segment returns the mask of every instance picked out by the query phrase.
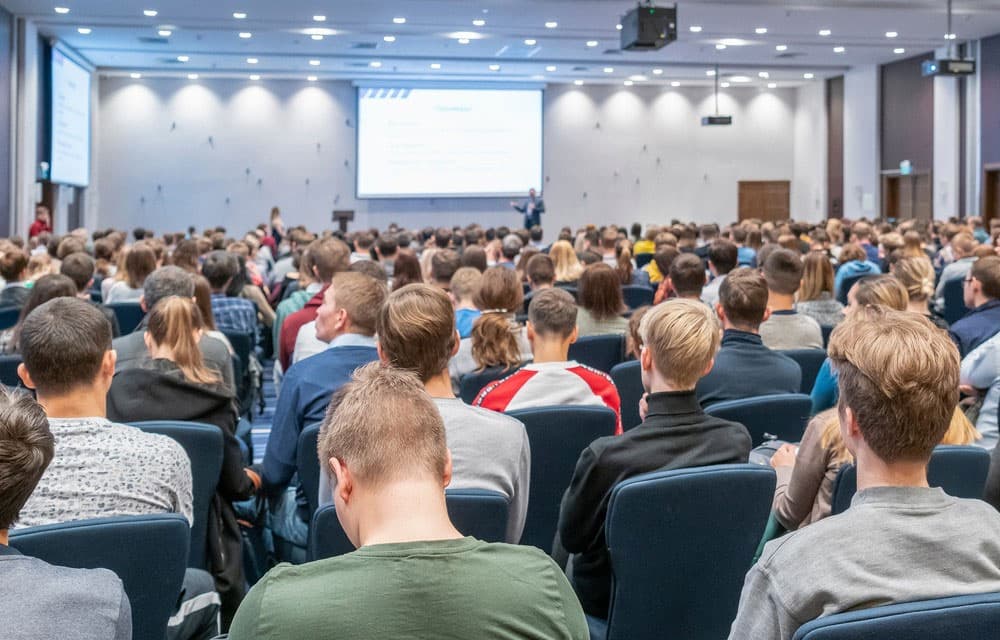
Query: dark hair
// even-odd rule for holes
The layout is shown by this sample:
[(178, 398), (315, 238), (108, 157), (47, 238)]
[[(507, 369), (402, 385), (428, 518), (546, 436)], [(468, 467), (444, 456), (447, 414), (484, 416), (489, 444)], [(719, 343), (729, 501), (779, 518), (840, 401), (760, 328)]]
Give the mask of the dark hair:
[(555, 279), (554, 265), (552, 260), (547, 254), (536, 254), (529, 259), (526, 265), (525, 271), (525, 275), (529, 283), (534, 286), (541, 284), (548, 285), (553, 283)]
[(28, 265), (29, 258), (27, 254), (19, 249), (14, 249), (6, 251), (0, 259), (0, 274), (6, 282), (15, 282), (24, 272)]
[(387, 233), (379, 235), (379, 236), (376, 240), (375, 245), (377, 252), (383, 257), (391, 257), (395, 255), (399, 247), (397, 239), (395, 235)]
[(973, 264), (970, 272), (971, 276), (980, 282), (983, 295), (988, 298), (995, 299), (1000, 298), (1000, 257), (995, 256), (978, 258)]
[(388, 279), (386, 274), (380, 263), (370, 260), (359, 260), (350, 266), (347, 272), (354, 272), (366, 275), (380, 282), (384, 285)]
[(714, 267), (717, 275), (726, 275), (738, 265), (738, 247), (731, 241), (721, 239), (715, 241), (709, 246), (708, 255), (708, 259)]
[(581, 307), (589, 312), (596, 320), (605, 320), (621, 314), (625, 309), (618, 275), (613, 268), (601, 262), (587, 266), (581, 275), (579, 282), (579, 303)]
[(745, 328), (756, 330), (762, 322), (767, 307), (768, 297), (767, 284), (763, 276), (759, 271), (746, 267), (741, 267), (730, 272), (720, 285), (719, 292), (719, 299), (727, 319), (733, 325), (739, 328)]
[(139, 289), (143, 287), (145, 280), (156, 268), (156, 255), (152, 248), (145, 244), (136, 243), (131, 249), (126, 256), (125, 263), (128, 278), (127, 285), (133, 289)]
[(804, 267), (799, 254), (788, 249), (779, 249), (772, 252), (767, 256), (766, 261), (763, 265), (763, 273), (769, 290), (777, 294), (792, 295), (800, 288)]
[(228, 253), (221, 250), (214, 250), (207, 254), (202, 269), (202, 274), (208, 281), (213, 291), (223, 290), (227, 285), (237, 274), (237, 266)]
[[(194, 289), (193, 296), (201, 314), (204, 329), (210, 331), (217, 331), (211, 305), (211, 288), (206, 278), (200, 274), (196, 274), (192, 278)], [(148, 289), (145, 294), (148, 296)]]
[(540, 242), (543, 238), (543, 231), (541, 227), (536, 225), (531, 228), (529, 232), (530, 238), (532, 242)]
[(186, 239), (180, 241), (175, 248), (171, 257), (172, 264), (189, 272), (197, 272), (198, 268), (198, 259), (200, 255), (197, 241), (190, 239)]
[(0, 389), (0, 530), (8, 530), (17, 520), (21, 510), (36, 487), (54, 455), (54, 438), (50, 430), (48, 420), (42, 407), (33, 400), (29, 394)]
[(78, 293), (82, 293), (93, 279), (95, 271), (95, 261), (87, 254), (82, 252), (78, 252), (66, 256), (62, 261), (60, 267), (60, 273), (70, 278), (76, 286)]
[(706, 281), (706, 277), (703, 262), (697, 255), (686, 253), (677, 257), (670, 266), (669, 275), (673, 289), (680, 296), (700, 295)]
[(74, 236), (65, 236), (59, 242), (56, 253), (56, 257), (60, 260), (74, 253), (83, 252), (86, 250), (86, 245), (84, 241)]
[[(21, 326), (20, 347), (24, 364), (37, 390), (44, 395), (59, 395), (68, 393), (80, 386), (92, 384), (100, 371), (105, 354), (111, 349), (111, 325), (106, 316), (95, 306), (76, 297), (61, 297), (50, 300), (30, 312)], [(51, 276), (63, 278), (72, 286), (71, 281), (63, 276)]]
[(664, 245), (653, 255), (653, 260), (661, 274), (665, 277), (669, 274), (670, 268), (673, 262), (680, 255), (680, 251), (674, 246), (668, 245)]
[(439, 249), (434, 252), (431, 257), (431, 277), (434, 281), (447, 287), (452, 277), (460, 266), (460, 261), (457, 253), (450, 249)]
[(394, 261), (393, 286), (394, 290), (410, 284), (423, 282), (419, 261), (410, 252), (399, 252)]
[(455, 345), (455, 324), (453, 307), (446, 293), (440, 288), (422, 284), (411, 284), (392, 292), (381, 306), (376, 319), (375, 327), (382, 350), (391, 365), (414, 372), (424, 382), (446, 370)]
[(463, 251), (460, 260), (461, 267), (472, 267), (477, 269), (482, 273), (488, 268), (488, 263), (485, 251), (480, 245), (468, 245)]

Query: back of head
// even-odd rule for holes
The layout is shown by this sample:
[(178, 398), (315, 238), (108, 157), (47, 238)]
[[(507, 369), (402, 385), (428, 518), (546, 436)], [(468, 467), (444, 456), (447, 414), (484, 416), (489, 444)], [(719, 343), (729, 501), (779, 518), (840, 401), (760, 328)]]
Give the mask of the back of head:
[(529, 305), (528, 314), (528, 320), (534, 333), (542, 337), (553, 337), (564, 339), (570, 336), (576, 327), (577, 307), (572, 295), (561, 289), (553, 288), (539, 291), (533, 297)]
[(374, 336), (376, 329), (376, 324), (379, 310), (388, 295), (386, 285), (366, 274), (348, 271), (335, 275), (331, 284), (333, 288), (336, 307), (345, 310), (355, 333), (359, 333), (366, 336)]
[(719, 300), (728, 321), (737, 328), (756, 331), (762, 322), (767, 307), (768, 297), (767, 284), (762, 274), (755, 270), (747, 267), (742, 267), (732, 271), (722, 283), (719, 290)]
[(454, 250), (448, 249), (441, 249), (434, 252), (431, 258), (431, 277), (436, 283), (447, 286), (453, 276), (460, 266), (460, 260), (458, 255)]
[(1000, 299), (1000, 257), (994, 256), (977, 259), (974, 263), (970, 272), (971, 276), (980, 282), (982, 294), (987, 298), (992, 299)]
[(959, 397), (959, 354), (948, 335), (917, 314), (870, 306), (837, 327), (830, 339), (829, 356), (838, 376), (841, 416), (845, 407), (851, 409), (867, 446), (881, 459), (888, 463), (903, 461), (913, 462), (927, 460), (935, 446), (940, 443), (949, 425)]
[(420, 264), (416, 257), (408, 252), (402, 251), (398, 253), (394, 262), (393, 283), (394, 290), (410, 284), (423, 282)]
[(876, 275), (862, 278), (852, 289), (850, 293), (860, 307), (867, 307), (880, 306), (899, 311), (906, 310), (908, 303), (908, 294), (902, 283), (896, 278), (890, 275)]
[(935, 278), (934, 269), (927, 255), (903, 257), (896, 261), (892, 267), (892, 275), (898, 279), (907, 292), (909, 300), (920, 302), (928, 300), (935, 290), (934, 282)]
[(488, 261), (484, 248), (478, 245), (470, 245), (465, 247), (460, 258), (460, 265), (463, 267), (469, 267), (474, 268), (483, 273), (488, 267)]
[(708, 258), (718, 275), (723, 275), (727, 274), (738, 265), (738, 247), (733, 243), (727, 240), (720, 239), (713, 242), (710, 246), (708, 252)]
[(969, 233), (963, 231), (963, 232), (957, 234), (952, 238), (951, 243), (954, 251), (957, 257), (966, 257), (971, 256), (976, 244), (974, 237)]
[(75, 297), (78, 291), (74, 282), (67, 276), (60, 274), (49, 274), (37, 279), (20, 313), (20, 323), (24, 320), (34, 309), (51, 300), (63, 297)]
[(69, 255), (64, 258), (60, 265), (60, 273), (70, 278), (74, 282), (78, 292), (83, 292), (93, 279), (95, 271), (95, 261), (87, 254), (83, 252), (78, 252)]
[(39, 394), (46, 396), (60, 396), (94, 383), (100, 371), (105, 354), (111, 349), (111, 325), (105, 315), (93, 305), (76, 297), (74, 292), (71, 297), (62, 297), (50, 300), (33, 310), (25, 319), (21, 327), (19, 342), (24, 364)]
[(381, 264), (371, 260), (360, 260), (350, 266), (349, 271), (363, 274), (378, 281), (387, 286), (388, 278)]
[(677, 257), (670, 266), (669, 275), (674, 290), (680, 297), (700, 296), (706, 281), (706, 277), (703, 262), (697, 255), (685, 253)]
[(455, 299), (460, 302), (471, 302), (479, 288), (482, 278), (482, 273), (476, 269), (471, 267), (461, 267), (453, 275), (450, 282), (450, 290)]
[(859, 240), (869, 240), (872, 235), (872, 230), (870, 225), (865, 222), (856, 222), (852, 228), (852, 233), (855, 238)]
[(156, 256), (154, 250), (144, 243), (136, 243), (127, 254), (125, 262), (128, 275), (127, 285), (134, 289), (142, 288), (146, 279), (156, 268)]
[(557, 281), (567, 282), (577, 280), (580, 276), (582, 269), (572, 245), (567, 241), (560, 240), (553, 244), (549, 252), (549, 256), (553, 261), (555, 272), (555, 277)]
[(154, 271), (146, 280), (143, 296), (147, 310), (152, 310), (160, 300), (172, 296), (191, 298), (195, 296), (195, 284), (191, 274), (178, 266), (165, 266)]
[(66, 236), (59, 241), (56, 253), (56, 257), (61, 260), (74, 253), (86, 251), (86, 245), (84, 241), (75, 236)]
[(670, 268), (675, 260), (679, 257), (680, 253), (679, 249), (675, 246), (671, 245), (664, 245), (658, 248), (653, 257), (653, 261), (656, 265), (661, 274), (665, 275), (669, 274)]
[(536, 287), (542, 285), (552, 285), (555, 280), (555, 268), (552, 260), (547, 254), (538, 254), (531, 257), (527, 263), (525, 273), (529, 284)]
[(0, 389), (0, 531), (8, 531), (17, 520), (21, 510), (34, 490), (52, 459), (54, 454), (54, 441), (44, 409), (26, 393)]
[(864, 261), (868, 259), (864, 249), (858, 245), (852, 243), (844, 245), (839, 256), (839, 263), (842, 264), (853, 261)]
[(309, 244), (305, 252), (309, 254), (314, 271), (314, 275), (321, 282), (325, 284), (330, 282), (336, 273), (347, 270), (350, 265), (350, 250), (344, 242), (333, 237), (317, 240)]
[(21, 250), (16, 248), (12, 248), (4, 253), (0, 260), (0, 275), (6, 282), (17, 282), (27, 269), (29, 258), (28, 254)]
[(541, 242), (543, 238), (543, 231), (541, 227), (535, 224), (530, 230), (530, 238), (532, 242), (537, 243)]
[(169, 296), (158, 301), (149, 313), (147, 324), (147, 332), (151, 340), (157, 345), (168, 348), (172, 354), (171, 360), (175, 363), (189, 382), (200, 384), (216, 384), (220, 378), (215, 372), (205, 367), (199, 344), (199, 332), (203, 327), (202, 313), (190, 297)]
[(825, 252), (821, 251), (811, 251), (804, 257), (803, 262), (802, 284), (799, 292), (798, 301), (803, 302), (821, 299), (823, 292), (833, 296), (835, 278), (832, 266)]
[(494, 310), (503, 313), (518, 313), (523, 305), (523, 288), (516, 273), (512, 270), (502, 267), (493, 267), (486, 270), (483, 274), (479, 289), (473, 300), (476, 307), (484, 311)]
[(639, 328), (639, 335), (643, 346), (651, 356), (653, 365), (660, 375), (681, 389), (693, 388), (717, 353), (721, 339), (721, 330), (716, 317), (707, 305), (694, 300), (672, 299), (651, 308), (642, 318)]
[(436, 247), (441, 249), (448, 248), (451, 244), (453, 236), (453, 231), (446, 227), (440, 227), (434, 231), (433, 235)]
[(521, 239), (516, 234), (509, 234), (503, 238), (501, 249), (504, 258), (508, 260), (513, 260), (520, 252), (524, 245)]
[(787, 249), (779, 249), (770, 254), (763, 265), (763, 272), (769, 290), (779, 294), (792, 295), (799, 289), (803, 272), (803, 264), (798, 253)]
[(218, 291), (224, 289), (227, 285), (236, 275), (236, 264), (230, 259), (230, 255), (224, 251), (220, 250), (215, 250), (208, 253), (202, 266), (202, 274), (208, 281), (213, 291)]
[(392, 292), (378, 311), (376, 326), (379, 344), (383, 355), (392, 366), (414, 372), (423, 383), (440, 374), (448, 368), (448, 363), (456, 345), (455, 319), (452, 305), (446, 293), (439, 288), (422, 284), (412, 284)]
[(589, 265), (584, 271), (580, 278), (579, 285), (579, 306), (586, 310), (598, 320), (604, 320), (617, 316), (625, 310), (619, 279), (614, 269), (602, 262)]
[(612, 227), (606, 227), (601, 235), (601, 240), (600, 242), (602, 250), (609, 251), (614, 249), (618, 240), (618, 232), (616, 228)]

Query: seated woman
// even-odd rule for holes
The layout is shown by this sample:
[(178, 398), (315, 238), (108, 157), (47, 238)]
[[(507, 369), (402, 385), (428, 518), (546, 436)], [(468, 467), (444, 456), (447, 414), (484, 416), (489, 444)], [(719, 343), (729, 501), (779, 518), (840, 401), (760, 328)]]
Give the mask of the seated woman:
[(614, 334), (625, 334), (628, 329), (628, 320), (621, 315), (625, 310), (619, 279), (614, 269), (605, 263), (597, 263), (588, 266), (581, 276), (579, 286), (577, 319), (578, 333), (580, 337), (595, 335)]
[(218, 374), (205, 366), (198, 346), (203, 325), (201, 312), (191, 299), (172, 296), (159, 301), (149, 314), (145, 338), (151, 359), (145, 367), (126, 369), (115, 375), (107, 398), (107, 417), (114, 422), (132, 422), (154, 420), (167, 420), (205, 423), (216, 427), (223, 433), (223, 457), (221, 473), (209, 514), (207, 554), (217, 590), (222, 598), (223, 615), (233, 615), (244, 594), (245, 584), (242, 567), (242, 537), (231, 502), (249, 499), (260, 486), (259, 475), (244, 467), (240, 446), (235, 436), (237, 415), (233, 393), (224, 386)]
[(0, 332), (0, 352), (7, 355), (20, 353), (19, 343), (20, 329), (25, 319), (35, 308), (52, 299), (60, 297), (76, 297), (77, 293), (76, 285), (69, 277), (61, 274), (49, 274), (41, 277), (34, 284), (25, 303), (20, 312), (17, 324), (13, 327)]
[(935, 275), (930, 259), (924, 254), (917, 257), (899, 257), (898, 254), (889, 258), (890, 271), (906, 288), (909, 298), (907, 309), (925, 317), (941, 329), (948, 330), (948, 323), (942, 318), (932, 313), (930, 307), (930, 302), (935, 290)]
[(840, 298), (845, 280), (856, 276), (881, 275), (880, 267), (867, 259), (867, 255), (864, 249), (855, 243), (845, 244), (842, 249), (839, 258), (839, 265), (835, 275), (834, 294), (836, 298)]
[(157, 267), (156, 253), (144, 243), (136, 243), (128, 252), (124, 259), (124, 268), (115, 277), (116, 281), (111, 284), (103, 297), (104, 304), (123, 302), (138, 302), (143, 294), (143, 288), (145, 280)]
[(822, 326), (834, 326), (840, 323), (844, 318), (844, 306), (834, 298), (834, 274), (832, 266), (825, 252), (813, 250), (803, 259), (803, 273), (795, 307), (796, 311), (813, 318)]
[(573, 246), (567, 241), (561, 240), (553, 244), (549, 251), (549, 255), (553, 262), (555, 274), (555, 282), (561, 285), (575, 287), (583, 270)]

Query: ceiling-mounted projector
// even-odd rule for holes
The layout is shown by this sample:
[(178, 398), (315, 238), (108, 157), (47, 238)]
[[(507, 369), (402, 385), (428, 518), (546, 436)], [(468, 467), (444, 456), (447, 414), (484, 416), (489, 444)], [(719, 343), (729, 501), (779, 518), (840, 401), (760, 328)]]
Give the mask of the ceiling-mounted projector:
[(976, 64), (975, 60), (942, 59), (940, 60), (928, 60), (923, 62), (922, 67), (923, 76), (961, 77), (975, 74), (976, 70)]
[(633, 51), (650, 51), (660, 49), (677, 39), (677, 7), (656, 7), (649, 4), (637, 7), (622, 17), (620, 22), (622, 26), (620, 34), (621, 49)]

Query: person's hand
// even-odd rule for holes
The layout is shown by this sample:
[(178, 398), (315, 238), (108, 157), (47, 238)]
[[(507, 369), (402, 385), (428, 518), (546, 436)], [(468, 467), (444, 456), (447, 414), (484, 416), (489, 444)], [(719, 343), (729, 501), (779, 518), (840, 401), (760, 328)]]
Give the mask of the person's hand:
[(256, 472), (249, 468), (244, 468), (245, 474), (249, 477), (252, 482), (254, 486), (255, 491), (259, 491), (262, 483), (261, 477)]
[(648, 413), (648, 404), (647, 400), (649, 393), (644, 393), (639, 401), (639, 413), (641, 421), (645, 421)]
[(797, 452), (797, 447), (791, 444), (785, 443), (775, 452), (770, 461), (772, 468), (794, 466)]
[(977, 389), (976, 389), (970, 385), (960, 385), (959, 390), (961, 394), (975, 398), (978, 397), (979, 393)]
[(510, 204), (511, 207), (515, 207), (518, 206), (518, 203), (514, 201), (511, 201)]

